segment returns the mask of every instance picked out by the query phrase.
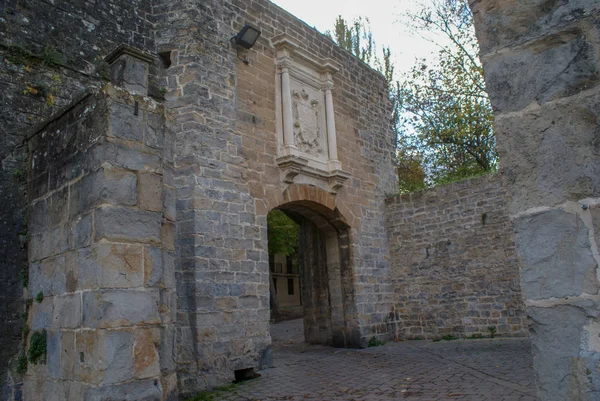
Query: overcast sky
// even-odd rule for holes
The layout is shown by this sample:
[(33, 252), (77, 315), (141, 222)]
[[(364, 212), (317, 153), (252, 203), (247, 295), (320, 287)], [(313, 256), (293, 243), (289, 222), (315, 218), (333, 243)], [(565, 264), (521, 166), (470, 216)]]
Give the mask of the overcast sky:
[(411, 33), (403, 20), (403, 14), (418, 7), (415, 0), (270, 0), (320, 31), (333, 30), (335, 20), (338, 15), (342, 15), (348, 22), (359, 16), (368, 17), (370, 21), (371, 29), (379, 51), (382, 45), (389, 46), (392, 52), (397, 72), (408, 70), (414, 63), (415, 57), (427, 57), (436, 52), (435, 47), (429, 42), (421, 38), (415, 33)]

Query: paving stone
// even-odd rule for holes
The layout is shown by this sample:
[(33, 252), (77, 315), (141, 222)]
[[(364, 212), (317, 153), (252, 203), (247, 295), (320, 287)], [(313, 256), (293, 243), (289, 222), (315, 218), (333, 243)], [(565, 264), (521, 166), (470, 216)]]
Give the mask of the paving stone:
[(303, 344), (302, 324), (300, 320), (272, 325), (274, 368), (262, 370), (260, 378), (241, 383), (230, 390), (215, 393), (215, 400), (228, 401), (280, 401), (284, 400), (343, 401), (407, 400), (422, 401), (460, 400), (465, 401), (497, 401), (502, 400), (537, 401), (534, 381), (530, 343), (524, 339), (489, 339), (434, 342), (428, 341), (407, 341), (359, 350), (340, 349)]

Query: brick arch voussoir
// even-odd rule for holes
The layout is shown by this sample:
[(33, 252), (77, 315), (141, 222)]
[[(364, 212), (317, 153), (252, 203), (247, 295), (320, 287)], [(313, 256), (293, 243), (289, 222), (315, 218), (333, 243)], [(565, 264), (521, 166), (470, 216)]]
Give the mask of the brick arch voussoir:
[[(355, 219), (350, 209), (344, 205), (338, 205), (335, 196), (320, 188), (312, 185), (300, 184), (292, 184), (282, 192), (282, 196), (272, 197), (268, 203), (269, 210), (277, 209), (286, 210), (300, 211), (300, 214), (313, 215), (318, 214), (334, 226), (340, 230), (351, 228), (357, 228), (358, 219)], [(344, 211), (349, 212), (349, 216), (344, 213)], [(306, 213), (301, 213), (303, 209)]]

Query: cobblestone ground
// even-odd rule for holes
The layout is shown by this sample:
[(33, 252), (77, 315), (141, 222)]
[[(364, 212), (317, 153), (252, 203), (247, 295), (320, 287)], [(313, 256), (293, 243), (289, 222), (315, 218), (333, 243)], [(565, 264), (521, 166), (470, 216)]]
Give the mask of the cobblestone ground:
[(362, 350), (337, 349), (303, 344), (301, 320), (272, 325), (274, 357), (274, 368), (263, 370), (260, 378), (239, 384), (225, 392), (214, 394), (214, 400), (233, 401), (278, 401), (282, 400), (343, 401), (398, 400), (427, 401), (457, 400), (466, 401), (536, 401), (530, 346), (527, 340), (519, 339), (450, 341), (446, 342), (416, 341), (393, 343)]

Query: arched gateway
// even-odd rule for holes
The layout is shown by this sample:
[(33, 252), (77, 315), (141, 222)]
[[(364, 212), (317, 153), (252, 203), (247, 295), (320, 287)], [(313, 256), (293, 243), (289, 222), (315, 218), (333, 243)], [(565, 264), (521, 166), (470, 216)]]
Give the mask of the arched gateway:
[(305, 340), (310, 343), (332, 345), (336, 347), (360, 347), (360, 336), (356, 314), (354, 278), (350, 255), (349, 238), (349, 227), (345, 222), (338, 209), (331, 210), (326, 206), (311, 200), (298, 200), (285, 203), (277, 207), (296, 222), (299, 226), (299, 249), (301, 297), (303, 301), (303, 309)]

